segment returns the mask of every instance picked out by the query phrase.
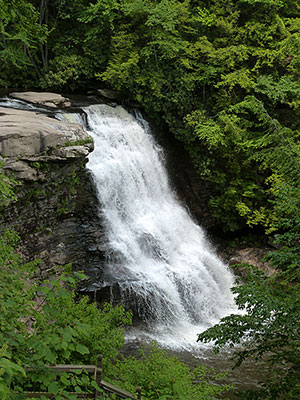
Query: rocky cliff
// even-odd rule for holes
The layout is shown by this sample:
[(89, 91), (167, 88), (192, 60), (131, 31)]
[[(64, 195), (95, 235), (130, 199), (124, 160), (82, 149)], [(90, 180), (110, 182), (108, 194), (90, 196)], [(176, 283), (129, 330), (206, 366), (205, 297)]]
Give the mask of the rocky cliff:
[(103, 252), (96, 243), (103, 234), (92, 179), (86, 167), (88, 153), (94, 148), (92, 140), (79, 124), (67, 123), (53, 118), (53, 110), (59, 105), (68, 106), (72, 105), (66, 99), (54, 94), (37, 94), (20, 94), (22, 99), (45, 106), (44, 111), (24, 110), (4, 107), (0, 107), (0, 151), (3, 170), (9, 176), (15, 179), (14, 190), (17, 198), (0, 211), (0, 230), (7, 228), (16, 230), (21, 238), (18, 249), (19, 253), (27, 260), (35, 258), (40, 260), (39, 274), (45, 277), (54, 266), (72, 263), (75, 268), (84, 268), (89, 275), (98, 276), (101, 272), (101, 267), (103, 260)]

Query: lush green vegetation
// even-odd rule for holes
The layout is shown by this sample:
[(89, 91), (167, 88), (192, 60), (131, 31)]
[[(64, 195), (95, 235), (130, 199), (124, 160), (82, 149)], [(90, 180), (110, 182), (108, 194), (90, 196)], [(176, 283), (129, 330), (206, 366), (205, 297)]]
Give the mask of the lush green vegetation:
[[(106, 86), (120, 91), (124, 98), (139, 101), (148, 113), (180, 139), (190, 155), (200, 176), (214, 184), (210, 205), (213, 214), (224, 230), (234, 231), (247, 226), (259, 226), (276, 241), (280, 249), (270, 254), (269, 259), (279, 272), (276, 278), (267, 278), (250, 272), (247, 283), (235, 289), (240, 307), (249, 310), (247, 315), (227, 318), (218, 326), (201, 335), (201, 340), (215, 339), (218, 346), (247, 339), (238, 355), (239, 362), (252, 355), (263, 358), (271, 367), (278, 366), (260, 398), (299, 398), (299, 342), (300, 192), (300, 153), (299, 144), (300, 122), (300, 6), (297, 0), (78, 0), (71, 1), (43, 0), (0, 0), (0, 86), (32, 87), (67, 91)], [(0, 195), (4, 192), (0, 183)]]
[[(124, 326), (130, 323), (132, 316), (121, 307), (114, 308), (107, 303), (100, 311), (95, 303), (90, 304), (88, 298), (76, 299), (74, 290), (76, 279), (83, 279), (84, 275), (76, 273), (71, 274), (66, 266), (63, 271), (58, 269), (57, 274), (47, 281), (39, 282), (34, 278), (37, 262), (23, 264), (14, 249), (17, 239), (16, 234), (5, 232), (0, 239), (0, 399), (26, 399), (25, 391), (44, 391), (54, 394), (56, 399), (75, 399), (68, 391), (80, 392), (95, 389), (95, 381), (85, 373), (80, 374), (58, 373), (45, 368), (45, 364), (87, 364), (96, 363), (97, 354), (103, 354), (103, 366), (105, 379), (135, 392), (136, 386), (141, 386), (143, 398), (157, 400), (211, 399), (228, 388), (208, 383), (205, 368), (198, 368), (192, 371), (182, 363), (155, 347), (141, 360), (133, 358), (120, 361), (117, 357), (124, 342)], [(36, 368), (34, 372), (25, 373), (24, 366)]]

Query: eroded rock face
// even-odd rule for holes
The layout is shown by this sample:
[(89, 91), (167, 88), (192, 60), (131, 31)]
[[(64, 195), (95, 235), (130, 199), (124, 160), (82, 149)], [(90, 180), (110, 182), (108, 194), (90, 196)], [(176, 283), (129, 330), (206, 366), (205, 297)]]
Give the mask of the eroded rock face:
[(158, 128), (155, 125), (151, 127), (157, 141), (163, 148), (166, 159), (166, 165), (171, 186), (173, 187), (177, 195), (178, 200), (186, 207), (194, 219), (203, 227), (208, 230), (216, 225), (216, 221), (210, 212), (209, 203), (210, 198), (213, 191), (213, 185), (205, 180), (199, 175), (196, 173), (195, 168), (189, 155), (181, 142), (174, 138), (172, 134), (166, 130)]
[(16, 99), (21, 100), (35, 104), (44, 106), (52, 108), (65, 107), (70, 107), (71, 103), (68, 99), (56, 93), (46, 92), (14, 92), (9, 94), (11, 97)]
[[(264, 257), (271, 251), (275, 249), (268, 246), (254, 247), (250, 247), (234, 248), (228, 248), (223, 250), (219, 255), (232, 267), (237, 264), (247, 264), (255, 266), (259, 270), (263, 272), (268, 276), (270, 276), (276, 273), (276, 269), (268, 262), (264, 261)], [(234, 269), (234, 272), (243, 279), (246, 278), (248, 273), (246, 269), (242, 267), (237, 268), (239, 269)]]
[(94, 185), (89, 171), (85, 169), (88, 154), (93, 148), (92, 140), (79, 124), (66, 123), (37, 112), (12, 109), (0, 107), (0, 151), (2, 155), (3, 170), (17, 181), (14, 190), (18, 201), (12, 201), (0, 212), (0, 230), (7, 228), (18, 232), (21, 238), (18, 249), (19, 253), (27, 260), (37, 259), (41, 260), (37, 273), (44, 277), (49, 275), (54, 266), (72, 263), (75, 268), (85, 270), (89, 276), (93, 276), (97, 280), (101, 279), (103, 258), (104, 252), (96, 246), (103, 239), (103, 234)]
[(90, 136), (83, 130), (79, 124), (66, 123), (36, 112), (13, 109), (0, 107), (0, 153), (5, 157), (10, 157), (25, 158), (40, 155), (50, 155), (56, 152), (54, 151), (60, 148), (60, 154), (63, 158), (62, 151), (62, 147), (68, 147), (69, 144), (84, 143), (87, 148), (87, 152), (92, 149), (92, 142)]
[(106, 99), (113, 101), (117, 101), (121, 100), (122, 97), (120, 93), (114, 90), (106, 89), (98, 89), (97, 92), (100, 96)]

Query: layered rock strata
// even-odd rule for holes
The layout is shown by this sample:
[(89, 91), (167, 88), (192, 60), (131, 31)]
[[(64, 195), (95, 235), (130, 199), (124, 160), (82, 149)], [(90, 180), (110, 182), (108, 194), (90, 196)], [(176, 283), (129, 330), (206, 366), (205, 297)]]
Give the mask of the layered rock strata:
[[(40, 260), (38, 272), (43, 276), (47, 276), (54, 266), (72, 263), (75, 268), (85, 270), (89, 276), (94, 276), (96, 280), (100, 280), (104, 248), (99, 249), (97, 243), (101, 242), (103, 235), (94, 186), (89, 171), (85, 169), (88, 154), (93, 148), (93, 141), (79, 124), (65, 123), (43, 113), (0, 107), (0, 151), (2, 168), (5, 173), (16, 181), (14, 185), (14, 191), (17, 197), (17, 201), (12, 201), (1, 210), (0, 221), (0, 229), (12, 229), (19, 233), (21, 238), (18, 249), (19, 253), (27, 260), (36, 259)], [(53, 94), (47, 99), (44, 95), (44, 100), (47, 104), (59, 95)]]
[(10, 93), (10, 97), (20, 100), (35, 104), (52, 108), (65, 107), (70, 107), (71, 103), (68, 98), (64, 97), (59, 94), (48, 92), (14, 92)]

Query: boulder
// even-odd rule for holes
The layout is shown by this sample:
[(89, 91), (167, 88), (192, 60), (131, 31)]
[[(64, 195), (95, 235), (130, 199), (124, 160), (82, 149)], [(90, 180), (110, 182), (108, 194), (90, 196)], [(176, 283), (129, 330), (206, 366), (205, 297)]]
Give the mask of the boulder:
[(31, 92), (16, 92), (10, 93), (10, 97), (28, 102), (39, 105), (45, 106), (51, 108), (66, 107), (70, 107), (71, 103), (68, 99), (64, 97), (59, 94), (48, 92), (35, 92), (29, 91)]
[(73, 159), (83, 157), (87, 157), (91, 149), (89, 142), (87, 145), (81, 145), (67, 146), (53, 150), (53, 156), (60, 157), (60, 159)]
[(120, 92), (114, 90), (106, 89), (98, 89), (97, 91), (98, 95), (99, 95), (104, 98), (110, 100), (115, 101), (119, 101), (123, 98), (122, 97), (120, 93)]
[(29, 164), (23, 161), (15, 160), (8, 159), (3, 169), (9, 174), (7, 175), (13, 176), (17, 179), (19, 180), (30, 181), (36, 181), (38, 178), (38, 174), (36, 169), (31, 167)]
[[(230, 257), (228, 261), (229, 266), (233, 266), (237, 264), (243, 264), (243, 263), (256, 266), (259, 270), (263, 272), (268, 276), (270, 276), (276, 273), (276, 269), (268, 262), (263, 261), (264, 257), (273, 249), (266, 247), (246, 247), (248, 248), (233, 249)], [(243, 278), (247, 275), (247, 271), (243, 268), (239, 268), (234, 270), (235, 273)]]

